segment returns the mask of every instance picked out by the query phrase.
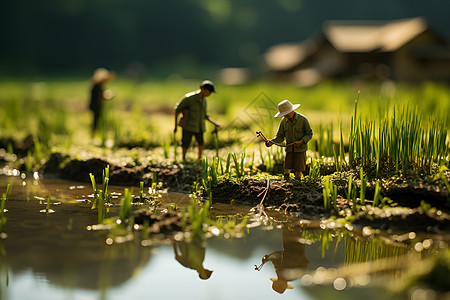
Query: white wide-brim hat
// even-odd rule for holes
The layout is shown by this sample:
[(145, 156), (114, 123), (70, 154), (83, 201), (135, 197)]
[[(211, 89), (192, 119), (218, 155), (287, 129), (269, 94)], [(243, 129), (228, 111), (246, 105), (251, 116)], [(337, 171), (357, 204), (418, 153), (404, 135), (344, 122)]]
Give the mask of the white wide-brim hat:
[(279, 118), (284, 116), (292, 112), (298, 108), (299, 106), (300, 108), (300, 104), (296, 104), (294, 105), (288, 100), (283, 100), (278, 104), (278, 108), (279, 112), (273, 117)]

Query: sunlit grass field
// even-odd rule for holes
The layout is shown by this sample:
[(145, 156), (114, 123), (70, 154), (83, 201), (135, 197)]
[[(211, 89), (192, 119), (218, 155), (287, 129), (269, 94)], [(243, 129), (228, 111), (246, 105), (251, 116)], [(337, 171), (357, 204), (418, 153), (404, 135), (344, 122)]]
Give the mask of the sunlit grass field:
[[(31, 134), (50, 150), (54, 147), (64, 147), (68, 149), (73, 146), (86, 147), (97, 146), (118, 147), (122, 145), (137, 146), (168, 147), (173, 141), (174, 118), (172, 109), (185, 93), (196, 90), (200, 81), (186, 80), (132, 81), (119, 78), (105, 86), (114, 92), (115, 97), (106, 103), (102, 130), (93, 139), (90, 129), (92, 116), (88, 108), (89, 103), (90, 83), (89, 79), (79, 80), (66, 80), (56, 79), (42, 82), (4, 81), (0, 82), (0, 125), (2, 138), (9, 137), (19, 140)], [(313, 87), (303, 88), (294, 85), (262, 81), (241, 85), (229, 86), (216, 82), (217, 93), (208, 98), (208, 111), (211, 117), (222, 123), (223, 127), (218, 136), (219, 145), (225, 145), (237, 152), (244, 147), (259, 146), (255, 132), (261, 130), (267, 138), (275, 135), (279, 122), (273, 115), (277, 112), (277, 103), (284, 99), (301, 104), (297, 111), (305, 115), (308, 119), (314, 132), (313, 140), (310, 144), (310, 150), (319, 151), (320, 155), (333, 156), (332, 144), (339, 144), (341, 132), (344, 137), (342, 141), (348, 147), (351, 130), (351, 119), (354, 114), (355, 102), (358, 98), (358, 115), (364, 126), (372, 121), (379, 124), (384, 118), (388, 118), (406, 106), (416, 111), (413, 117), (420, 116), (419, 126), (424, 128), (433, 122), (440, 121), (446, 131), (449, 124), (448, 112), (450, 111), (450, 89), (446, 84), (426, 83), (412, 85), (388, 83), (376, 83), (370, 84), (343, 82), (325, 82)], [(205, 135), (207, 143), (213, 143), (212, 125), (207, 123), (208, 131)], [(180, 129), (175, 139), (181, 139)]]

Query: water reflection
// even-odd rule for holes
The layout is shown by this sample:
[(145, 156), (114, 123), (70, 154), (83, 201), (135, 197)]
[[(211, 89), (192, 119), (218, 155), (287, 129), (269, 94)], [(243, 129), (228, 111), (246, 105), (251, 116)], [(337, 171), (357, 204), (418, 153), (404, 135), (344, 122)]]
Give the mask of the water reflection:
[[(95, 290), (119, 285), (129, 280), (137, 270), (148, 263), (151, 257), (151, 249), (145, 249), (131, 243), (110, 247), (105, 243), (106, 233), (87, 231), (86, 226), (95, 224), (95, 216), (90, 211), (89, 207), (79, 207), (72, 205), (61, 204), (56, 214), (49, 215), (39, 214), (39, 204), (34, 202), (14, 201), (8, 202), (8, 222), (3, 230), (8, 233), (8, 237), (3, 240), (4, 250), (3, 254), (0, 258), (0, 266), (6, 266), (9, 271), (16, 274), (29, 270), (55, 286), (72, 287)], [(73, 219), (69, 223), (69, 218)]]
[(255, 267), (259, 271), (265, 263), (270, 261), (272, 263), (278, 278), (269, 278), (272, 282), (272, 289), (280, 294), (284, 293), (286, 289), (293, 289), (294, 287), (287, 282), (296, 280), (302, 277), (309, 262), (305, 254), (305, 245), (299, 241), (302, 234), (301, 226), (290, 226), (284, 225), (282, 229), (282, 233), (283, 249), (280, 251), (276, 251), (264, 256), (262, 259), (262, 264)]
[(197, 238), (196, 238), (191, 241), (182, 241), (173, 243), (173, 248), (175, 255), (175, 259), (182, 265), (187, 268), (192, 269), (197, 271), (199, 278), (205, 280), (210, 278), (213, 271), (204, 268), (203, 264), (205, 257), (205, 246), (202, 244), (205, 242)]
[[(251, 227), (243, 239), (229, 239), (216, 237), (206, 240), (183, 241), (178, 240), (166, 246), (141, 246), (141, 232), (135, 233), (134, 240), (121, 244), (106, 245), (107, 232), (86, 230), (86, 226), (97, 223), (97, 215), (85, 201), (75, 201), (84, 198), (91, 192), (90, 187), (69, 188), (75, 183), (45, 184), (46, 189), (52, 196), (52, 202), (59, 202), (53, 214), (38, 213), (46, 205), (34, 199), (35, 195), (43, 195), (42, 182), (37, 185), (14, 185), (7, 206), (7, 222), (3, 230), (7, 235), (0, 235), (0, 299), (59, 299), (68, 298), (61, 291), (78, 295), (87, 291), (92, 294), (87, 299), (104, 299), (143, 298), (151, 295), (157, 298), (210, 299), (218, 289), (224, 298), (251, 298), (272, 299), (282, 293), (284, 299), (322, 299), (339, 292), (341, 298), (356, 298), (351, 293), (359, 288), (359, 296), (379, 296), (373, 289), (401, 279), (412, 260), (419, 261), (448, 249), (448, 238), (407, 232), (397, 233), (375, 231), (368, 228), (346, 230), (336, 225), (319, 227), (317, 223), (299, 221), (298, 217), (282, 217), (271, 216), (272, 223)], [(23, 297), (24, 290), (32, 290), (33, 284), (44, 282), (49, 285), (42, 294)], [(180, 204), (183, 200), (169, 194), (163, 197), (164, 201)], [(228, 212), (227, 208), (216, 205), (212, 214)], [(251, 266), (259, 260), (261, 273), (255, 272)], [(157, 287), (149, 291), (148, 282)], [(236, 289), (225, 290), (224, 286), (232, 286)], [(185, 201), (189, 204), (189, 197), (185, 194)], [(287, 291), (295, 286), (295, 291)], [(239, 295), (234, 294), (239, 288)]]

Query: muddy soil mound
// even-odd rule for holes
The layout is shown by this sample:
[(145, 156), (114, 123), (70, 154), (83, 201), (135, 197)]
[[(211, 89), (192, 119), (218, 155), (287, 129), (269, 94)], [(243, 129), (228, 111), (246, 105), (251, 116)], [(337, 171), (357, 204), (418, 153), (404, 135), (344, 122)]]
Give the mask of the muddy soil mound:
[(192, 187), (193, 182), (197, 181), (201, 177), (202, 171), (201, 165), (197, 163), (150, 163), (146, 165), (130, 166), (117, 165), (103, 159), (95, 158), (84, 160), (74, 159), (59, 153), (53, 153), (43, 168), (42, 171), (44, 175), (53, 175), (65, 179), (83, 182), (90, 182), (90, 178), (89, 174), (92, 173), (95, 177), (97, 182), (102, 182), (102, 173), (106, 166), (110, 165), (109, 184), (113, 185), (132, 186), (139, 187), (140, 182), (143, 181), (145, 186), (151, 185), (155, 173), (157, 182), (163, 187), (173, 191), (190, 192)]
[(425, 211), (421, 208), (409, 208), (405, 207), (385, 208), (383, 209), (371, 207), (366, 207), (366, 209), (357, 213), (353, 222), (353, 225), (369, 226), (373, 228), (385, 230), (418, 231), (416, 230), (432, 232), (450, 231), (450, 215), (435, 208), (431, 208)]
[(315, 215), (323, 213), (323, 199), (322, 192), (315, 187), (306, 183), (295, 181), (289, 182), (278, 180), (271, 180), (268, 187), (266, 179), (257, 179), (245, 178), (241, 180), (227, 179), (222, 180), (216, 185), (212, 187), (213, 198), (213, 202), (229, 203), (233, 201), (234, 203), (255, 206), (259, 204), (264, 198), (263, 205), (266, 207), (273, 207), (288, 211), (302, 212), (308, 215)]
[(134, 223), (140, 225), (144, 225), (148, 226), (147, 231), (152, 234), (162, 233), (165, 234), (171, 234), (175, 232), (183, 231), (182, 226), (182, 214), (177, 212), (169, 211), (162, 214), (156, 214), (152, 211), (144, 209), (135, 212)]

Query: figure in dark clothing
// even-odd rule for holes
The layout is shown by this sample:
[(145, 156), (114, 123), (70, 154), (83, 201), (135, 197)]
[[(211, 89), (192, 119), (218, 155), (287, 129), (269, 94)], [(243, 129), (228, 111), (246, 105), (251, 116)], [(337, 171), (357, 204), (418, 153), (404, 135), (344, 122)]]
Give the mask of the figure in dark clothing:
[(92, 79), (92, 85), (90, 103), (89, 107), (93, 114), (92, 135), (94, 135), (98, 128), (100, 119), (102, 114), (104, 101), (112, 99), (114, 97), (113, 93), (109, 90), (104, 90), (104, 85), (115, 78), (115, 73), (111, 72), (104, 68), (99, 68), (95, 70)]

